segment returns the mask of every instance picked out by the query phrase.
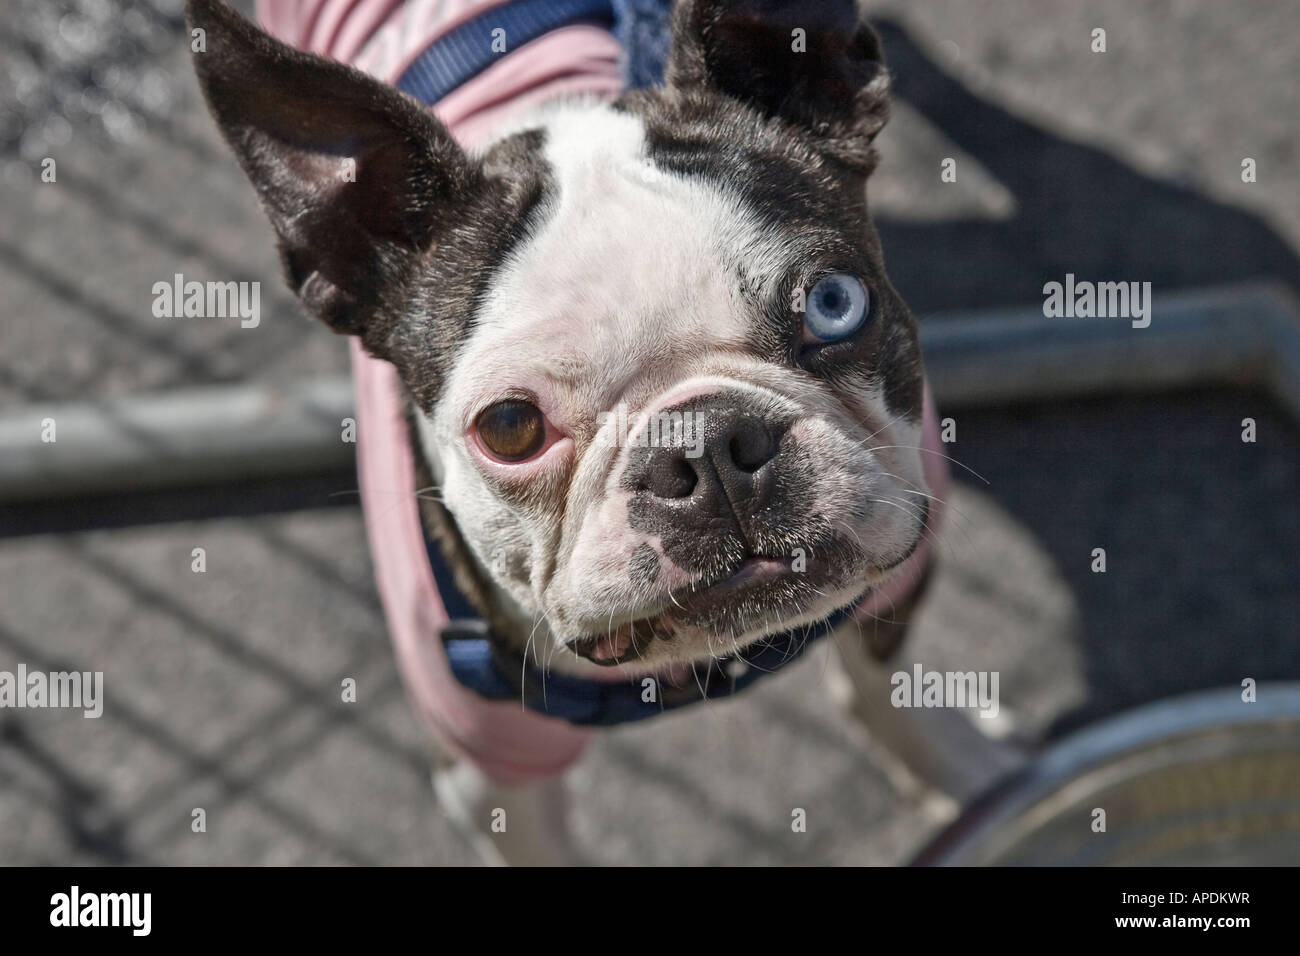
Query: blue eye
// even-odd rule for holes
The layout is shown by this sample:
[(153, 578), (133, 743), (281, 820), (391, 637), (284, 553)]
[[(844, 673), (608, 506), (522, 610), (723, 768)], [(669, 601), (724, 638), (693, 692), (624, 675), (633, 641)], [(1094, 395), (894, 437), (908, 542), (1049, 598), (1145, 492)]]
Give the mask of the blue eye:
[(855, 276), (845, 273), (837, 273), (825, 277), (816, 284), (807, 298), (804, 329), (805, 339), (817, 342), (831, 342), (840, 340), (854, 333), (865, 323), (870, 311), (870, 296), (864, 284)]

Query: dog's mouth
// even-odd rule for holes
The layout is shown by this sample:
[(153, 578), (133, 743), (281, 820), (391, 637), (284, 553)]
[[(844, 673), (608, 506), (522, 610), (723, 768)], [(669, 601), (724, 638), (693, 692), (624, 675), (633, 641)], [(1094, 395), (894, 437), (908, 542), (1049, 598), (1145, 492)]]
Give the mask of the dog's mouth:
[[(567, 642), (576, 654), (597, 665), (611, 667), (633, 663), (645, 658), (652, 645), (672, 644), (686, 629), (724, 634), (742, 632), (746, 627), (794, 619), (827, 594), (841, 589), (846, 583), (841, 566), (852, 562), (802, 553), (799, 558), (751, 553), (714, 578), (673, 591), (659, 606), (606, 631)], [(928, 507), (915, 539), (900, 557), (873, 569), (880, 578), (871, 582), (866, 594), (906, 562), (920, 546), (928, 526)]]
[(674, 634), (672, 623), (667, 614), (658, 614), (626, 623), (604, 634), (585, 637), (570, 642), (571, 649), (580, 656), (600, 666), (614, 667), (638, 660), (643, 656), (649, 644), (659, 640), (670, 639)]
[(721, 601), (740, 600), (759, 589), (764, 588), (798, 573), (806, 573), (806, 569), (795, 571), (793, 559), (775, 556), (749, 555), (744, 558), (735, 570), (718, 580), (702, 588), (698, 586), (673, 594), (673, 603), (683, 611), (688, 613), (705, 610)]
[(796, 568), (794, 558), (751, 554), (744, 557), (735, 568), (702, 587), (698, 584), (673, 592), (664, 603), (666, 608), (623, 624), (602, 634), (588, 636), (569, 643), (571, 648), (580, 656), (601, 666), (616, 666), (640, 659), (650, 644), (676, 637), (679, 624), (725, 607), (739, 607), (754, 600), (762, 593), (782, 583), (804, 577), (809, 569), (805, 567)]

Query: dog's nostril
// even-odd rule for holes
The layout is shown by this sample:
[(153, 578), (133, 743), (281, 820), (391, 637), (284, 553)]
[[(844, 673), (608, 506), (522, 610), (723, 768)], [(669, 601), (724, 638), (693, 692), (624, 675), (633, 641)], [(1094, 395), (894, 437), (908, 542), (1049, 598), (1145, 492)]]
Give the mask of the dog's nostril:
[(688, 461), (676, 455), (659, 455), (654, 462), (647, 477), (646, 487), (655, 497), (667, 499), (690, 497), (698, 481), (696, 471)]
[(735, 504), (765, 493), (771, 483), (760, 480), (760, 469), (779, 454), (784, 428), (742, 408), (708, 406), (697, 410), (705, 420), (697, 442), (688, 448), (674, 445), (649, 447), (643, 457), (628, 466), (636, 472), (634, 488), (663, 501), (676, 499), (675, 512), (684, 514), (679, 504), (689, 499), (702, 514), (716, 512), (726, 499)]
[(749, 472), (755, 471), (772, 458), (775, 450), (772, 436), (763, 423), (755, 419), (744, 419), (738, 423), (728, 443), (728, 453), (735, 466), (742, 471)]

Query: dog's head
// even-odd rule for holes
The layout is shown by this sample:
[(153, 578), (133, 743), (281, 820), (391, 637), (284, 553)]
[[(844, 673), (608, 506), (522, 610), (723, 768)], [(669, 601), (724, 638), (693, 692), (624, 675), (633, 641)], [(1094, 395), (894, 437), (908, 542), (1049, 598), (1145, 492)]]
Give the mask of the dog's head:
[(471, 157), (425, 108), (357, 71), (281, 47), (214, 2), (191, 2), (191, 22), (206, 29), (207, 50), (195, 59), (208, 102), (275, 224), (289, 281), (308, 310), (397, 367), (416, 408), (421, 442), (444, 501), (497, 605), (525, 632), (543, 621), (555, 643), (601, 663), (699, 661), (783, 630), (821, 620), (880, 583), (914, 550), (924, 532), (926, 494), (920, 459), (922, 369), (914, 319), (888, 281), (866, 203), (865, 180), (876, 162), (872, 142), (887, 116), (888, 81), (876, 35), (858, 20), (852, 0), (808, 4), (682, 0), (675, 12), (666, 87), (629, 93), (617, 101), (561, 103)]

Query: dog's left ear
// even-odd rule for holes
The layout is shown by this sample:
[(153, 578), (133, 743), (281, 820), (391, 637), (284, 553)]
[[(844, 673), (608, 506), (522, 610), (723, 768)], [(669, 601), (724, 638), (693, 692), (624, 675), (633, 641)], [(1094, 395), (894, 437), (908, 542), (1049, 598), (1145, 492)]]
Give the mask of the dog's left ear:
[(877, 34), (860, 18), (853, 0), (679, 0), (672, 21), (673, 48), (666, 73), (667, 84), (678, 89), (709, 88), (744, 102), (768, 116), (777, 116), (815, 135), (829, 154), (868, 173), (875, 162), (871, 143), (888, 117), (889, 80)]

